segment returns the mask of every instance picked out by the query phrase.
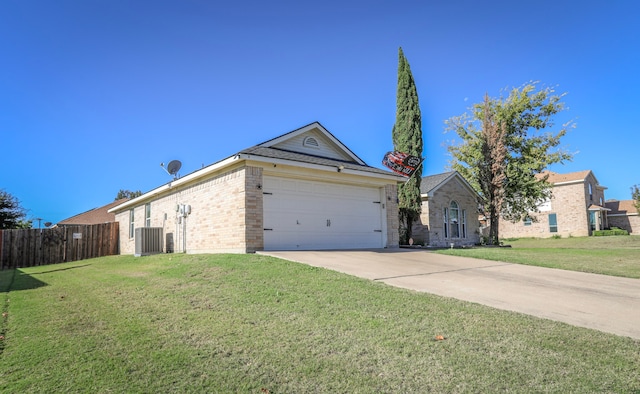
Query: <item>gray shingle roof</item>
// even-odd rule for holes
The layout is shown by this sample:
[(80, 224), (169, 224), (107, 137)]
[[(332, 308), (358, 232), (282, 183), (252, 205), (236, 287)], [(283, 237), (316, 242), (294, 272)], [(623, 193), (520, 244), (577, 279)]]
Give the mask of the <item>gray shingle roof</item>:
[(314, 156), (285, 150), (276, 148), (262, 147), (257, 145), (240, 151), (239, 154), (252, 155), (268, 158), (287, 160), (312, 164), (337, 167), (342, 166), (347, 169), (370, 172), (373, 173), (389, 175), (395, 175), (392, 172), (376, 168), (366, 165), (361, 165), (353, 161), (345, 161), (318, 156)]
[(421, 184), (420, 188), (421, 194), (428, 194), (436, 188), (452, 175), (455, 174), (455, 171), (452, 171), (444, 173), (438, 174), (423, 177), (421, 180)]

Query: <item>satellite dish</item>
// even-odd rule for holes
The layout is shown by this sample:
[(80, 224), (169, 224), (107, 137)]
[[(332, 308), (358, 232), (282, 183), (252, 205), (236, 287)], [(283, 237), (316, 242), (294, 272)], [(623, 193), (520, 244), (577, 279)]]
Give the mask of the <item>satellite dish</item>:
[(180, 169), (182, 164), (181, 163), (181, 162), (177, 160), (173, 160), (168, 164), (167, 169), (168, 173), (175, 176)]
[(176, 179), (178, 178), (177, 174), (180, 169), (182, 164), (180, 161), (176, 160), (172, 160), (172, 161), (168, 163), (167, 167), (165, 169), (164, 163), (161, 163), (161, 167), (163, 167), (168, 174), (173, 176), (175, 180)]
[(47, 227), (50, 227), (52, 224), (52, 222), (46, 222), (43, 224)]

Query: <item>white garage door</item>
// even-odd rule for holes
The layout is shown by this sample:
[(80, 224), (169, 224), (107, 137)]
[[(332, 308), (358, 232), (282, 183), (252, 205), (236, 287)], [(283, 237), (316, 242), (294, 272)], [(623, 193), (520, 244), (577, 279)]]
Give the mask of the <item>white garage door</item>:
[(307, 181), (265, 176), (263, 180), (264, 236), (265, 250), (297, 250), (379, 248), (384, 247), (383, 238), (383, 205), (380, 189), (312, 181)]

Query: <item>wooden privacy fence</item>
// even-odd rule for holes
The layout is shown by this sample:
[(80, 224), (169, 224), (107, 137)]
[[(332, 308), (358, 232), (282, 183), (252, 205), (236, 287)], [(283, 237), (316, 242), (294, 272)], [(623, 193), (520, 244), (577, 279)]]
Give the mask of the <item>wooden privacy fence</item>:
[(10, 269), (68, 262), (92, 258), (118, 254), (119, 228), (118, 222), (91, 225), (83, 225), (67, 226), (55, 228), (37, 229), (0, 230), (0, 269)]

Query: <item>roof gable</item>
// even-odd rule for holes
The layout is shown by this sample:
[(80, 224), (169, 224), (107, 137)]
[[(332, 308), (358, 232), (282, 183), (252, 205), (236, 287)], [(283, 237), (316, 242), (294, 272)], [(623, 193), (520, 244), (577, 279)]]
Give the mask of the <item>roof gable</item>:
[(443, 184), (451, 177), (457, 172), (454, 171), (444, 173), (427, 176), (422, 177), (421, 182), (420, 190), (422, 194), (430, 194), (438, 188)]
[[(327, 171), (354, 174), (397, 182), (405, 181), (404, 177), (389, 171), (369, 166), (318, 122), (315, 122), (243, 150), (231, 156), (171, 181), (140, 196), (109, 209), (111, 213), (120, 211), (148, 200), (152, 197), (166, 192), (175, 187), (183, 187), (200, 179), (219, 172), (226, 168), (247, 160), (273, 164), (274, 168), (278, 164), (284, 164)], [(308, 137), (312, 138), (316, 144), (311, 141), (305, 141)]]
[(432, 195), (441, 187), (445, 184), (454, 179), (457, 179), (462, 185), (465, 188), (472, 194), (480, 199), (480, 196), (466, 180), (461, 174), (456, 171), (451, 171), (445, 173), (437, 174), (429, 176), (426, 176), (421, 179), (421, 195), (428, 197)]
[(327, 130), (318, 122), (315, 122), (308, 125), (259, 144), (249, 149), (260, 148), (267, 148), (330, 159), (356, 163), (362, 165), (367, 164), (362, 160)]

